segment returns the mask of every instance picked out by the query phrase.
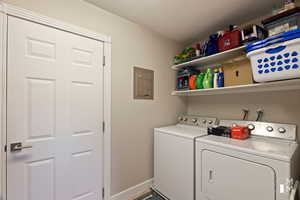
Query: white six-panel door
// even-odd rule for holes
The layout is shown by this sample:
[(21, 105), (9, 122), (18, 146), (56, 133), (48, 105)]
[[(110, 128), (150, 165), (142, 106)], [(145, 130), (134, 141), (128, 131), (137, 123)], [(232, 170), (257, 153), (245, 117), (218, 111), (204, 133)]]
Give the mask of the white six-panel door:
[[(103, 71), (102, 67), (103, 49), (103, 43), (73, 34), (35, 23), (13, 17), (8, 17), (8, 50), (7, 75), (7, 200), (102, 200), (103, 172), (103, 135), (102, 131), (103, 111)], [(23, 150), (17, 150), (22, 146), (16, 146), (16, 151), (12, 153), (11, 144), (22, 143)]]

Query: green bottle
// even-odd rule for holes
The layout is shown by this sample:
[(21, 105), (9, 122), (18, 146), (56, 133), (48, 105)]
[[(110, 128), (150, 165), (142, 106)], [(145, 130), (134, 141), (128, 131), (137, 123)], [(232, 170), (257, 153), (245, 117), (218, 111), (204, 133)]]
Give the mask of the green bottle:
[(213, 76), (212, 72), (210, 68), (208, 68), (203, 81), (203, 85), (204, 89), (213, 88)]
[(199, 89), (203, 89), (204, 88), (203, 85), (204, 75), (205, 77), (204, 73), (200, 73), (197, 78), (196, 83), (196, 88)]

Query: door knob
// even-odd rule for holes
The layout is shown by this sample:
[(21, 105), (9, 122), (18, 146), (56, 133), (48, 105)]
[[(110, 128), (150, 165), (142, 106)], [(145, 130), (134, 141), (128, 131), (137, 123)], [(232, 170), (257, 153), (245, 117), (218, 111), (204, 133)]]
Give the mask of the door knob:
[(22, 151), (24, 149), (30, 149), (33, 147), (31, 146), (22, 146), (22, 143), (12, 143), (10, 146), (10, 148), (11, 152), (15, 152)]

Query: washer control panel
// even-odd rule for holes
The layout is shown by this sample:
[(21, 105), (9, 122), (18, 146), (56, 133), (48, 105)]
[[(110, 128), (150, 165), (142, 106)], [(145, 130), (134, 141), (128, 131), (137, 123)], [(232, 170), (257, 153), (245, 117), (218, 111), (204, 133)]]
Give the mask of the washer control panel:
[(189, 125), (194, 126), (204, 127), (208, 127), (216, 125), (217, 121), (217, 119), (215, 118), (208, 117), (196, 116), (182, 115), (178, 117), (178, 123), (181, 124)]
[(251, 132), (252, 135), (256, 135), (270, 137), (283, 139), (295, 141), (296, 139), (296, 125), (289, 124), (271, 123), (266, 122), (250, 121), (244, 121), (224, 120), (220, 120), (219, 126), (224, 126), (232, 127), (239, 126), (247, 126)]

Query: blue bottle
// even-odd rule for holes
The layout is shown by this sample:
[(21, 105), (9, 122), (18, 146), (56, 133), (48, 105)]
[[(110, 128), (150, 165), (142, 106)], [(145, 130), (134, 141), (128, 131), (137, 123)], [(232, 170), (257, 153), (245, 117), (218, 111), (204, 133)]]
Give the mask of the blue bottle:
[(215, 54), (219, 52), (218, 47), (218, 43), (219, 35), (217, 34), (212, 34), (214, 35), (210, 35), (208, 43), (207, 42), (206, 56), (209, 56)]
[(219, 69), (218, 78), (218, 86), (219, 88), (224, 87), (224, 72), (222, 68)]

